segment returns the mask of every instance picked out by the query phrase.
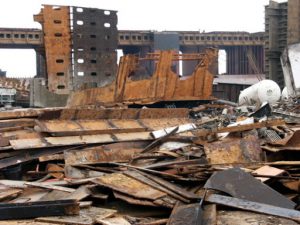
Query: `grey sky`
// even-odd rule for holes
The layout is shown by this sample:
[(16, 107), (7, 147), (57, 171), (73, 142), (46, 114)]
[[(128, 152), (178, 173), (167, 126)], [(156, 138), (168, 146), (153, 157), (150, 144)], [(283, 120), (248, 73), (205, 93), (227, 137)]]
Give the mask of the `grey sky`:
[[(87, 7), (94, 7), (104, 9), (118, 10), (118, 29), (156, 30), (158, 31), (169, 30), (184, 30), (203, 31), (207, 32), (212, 31), (241, 31), (256, 32), (264, 30), (264, 5), (268, 4), (268, 0), (186, 0), (184, 1), (174, 0), (84, 0), (86, 1), (75, 0), (9, 0), (2, 3), (0, 9), (0, 27), (39, 28), (41, 28), (39, 24), (33, 21), (33, 14), (37, 14), (40, 10), (42, 4), (67, 5), (73, 5)], [(0, 69), (7, 70), (9, 75), (16, 76), (29, 76), (35, 75), (35, 55), (33, 50), (6, 50), (0, 49)]]

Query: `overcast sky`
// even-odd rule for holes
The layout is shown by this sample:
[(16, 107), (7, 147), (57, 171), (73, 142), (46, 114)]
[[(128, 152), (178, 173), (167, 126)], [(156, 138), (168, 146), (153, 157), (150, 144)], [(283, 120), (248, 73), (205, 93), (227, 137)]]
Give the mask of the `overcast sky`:
[[(207, 32), (212, 31), (241, 31), (256, 32), (264, 30), (264, 6), (268, 4), (269, 0), (186, 0), (184, 1), (176, 0), (85, 0), (10, 0), (1, 2), (0, 11), (0, 27), (27, 28), (41, 28), (40, 24), (33, 21), (33, 14), (39, 13), (42, 4), (65, 5), (70, 5), (86, 7), (93, 7), (103, 9), (118, 10), (118, 29), (141, 30), (154, 30), (158, 31), (171, 30), (180, 30), (203, 31)], [(35, 75), (35, 54), (33, 50), (20, 50), (0, 49), (0, 69), (6, 70), (9, 76), (31, 76)]]

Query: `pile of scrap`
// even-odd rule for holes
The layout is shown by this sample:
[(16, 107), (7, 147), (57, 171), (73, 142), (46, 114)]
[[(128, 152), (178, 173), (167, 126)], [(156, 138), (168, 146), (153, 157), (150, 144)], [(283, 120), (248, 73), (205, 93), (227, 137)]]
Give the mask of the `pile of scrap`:
[(0, 158), (1, 177), (0, 184), (0, 224), (81, 224), (85, 225), (92, 224), (138, 224), (143, 225), (172, 224), (203, 224), (207, 225), (224, 224), (252, 224), (255, 220), (262, 224), (296, 224), (300, 223), (299, 200), (299, 177), (300, 164), (298, 150), (300, 150), (299, 123), (273, 112), (268, 104), (255, 111), (248, 107), (237, 107), (221, 104), (205, 104), (193, 109), (186, 108), (104, 109), (95, 107), (75, 109), (67, 108), (24, 110), (0, 112), (1, 137)]

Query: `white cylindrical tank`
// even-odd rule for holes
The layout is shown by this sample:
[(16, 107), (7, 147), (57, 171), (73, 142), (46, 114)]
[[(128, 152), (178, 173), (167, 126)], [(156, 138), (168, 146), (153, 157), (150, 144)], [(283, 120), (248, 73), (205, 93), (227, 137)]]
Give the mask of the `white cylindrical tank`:
[(268, 102), (268, 103), (272, 104), (276, 102), (280, 99), (281, 95), (281, 91), (280, 88), (277, 83), (271, 80), (263, 80), (241, 91), (239, 98), (239, 105), (252, 105), (257, 103), (260, 104), (264, 102)]

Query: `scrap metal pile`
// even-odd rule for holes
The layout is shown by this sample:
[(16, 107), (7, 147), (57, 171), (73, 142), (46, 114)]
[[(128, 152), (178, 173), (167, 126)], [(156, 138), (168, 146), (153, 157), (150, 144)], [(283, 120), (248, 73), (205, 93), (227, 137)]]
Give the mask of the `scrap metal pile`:
[(298, 152), (300, 148), (299, 113), (296, 105), (288, 112), (280, 110), (281, 106), (292, 104), (285, 102), (272, 109), (267, 103), (257, 110), (249, 107), (234, 107), (222, 104), (205, 104), (193, 109), (181, 108), (173, 109), (155, 108), (133, 109), (123, 108), (104, 109), (95, 107), (83, 108), (28, 109), (0, 112), (1, 141), (0, 156), (0, 165), (2, 177), (0, 181), (0, 224), (142, 224), (146, 225), (167, 224), (250, 224), (257, 220), (261, 224), (296, 224), (300, 221), (299, 198), (300, 161)]

